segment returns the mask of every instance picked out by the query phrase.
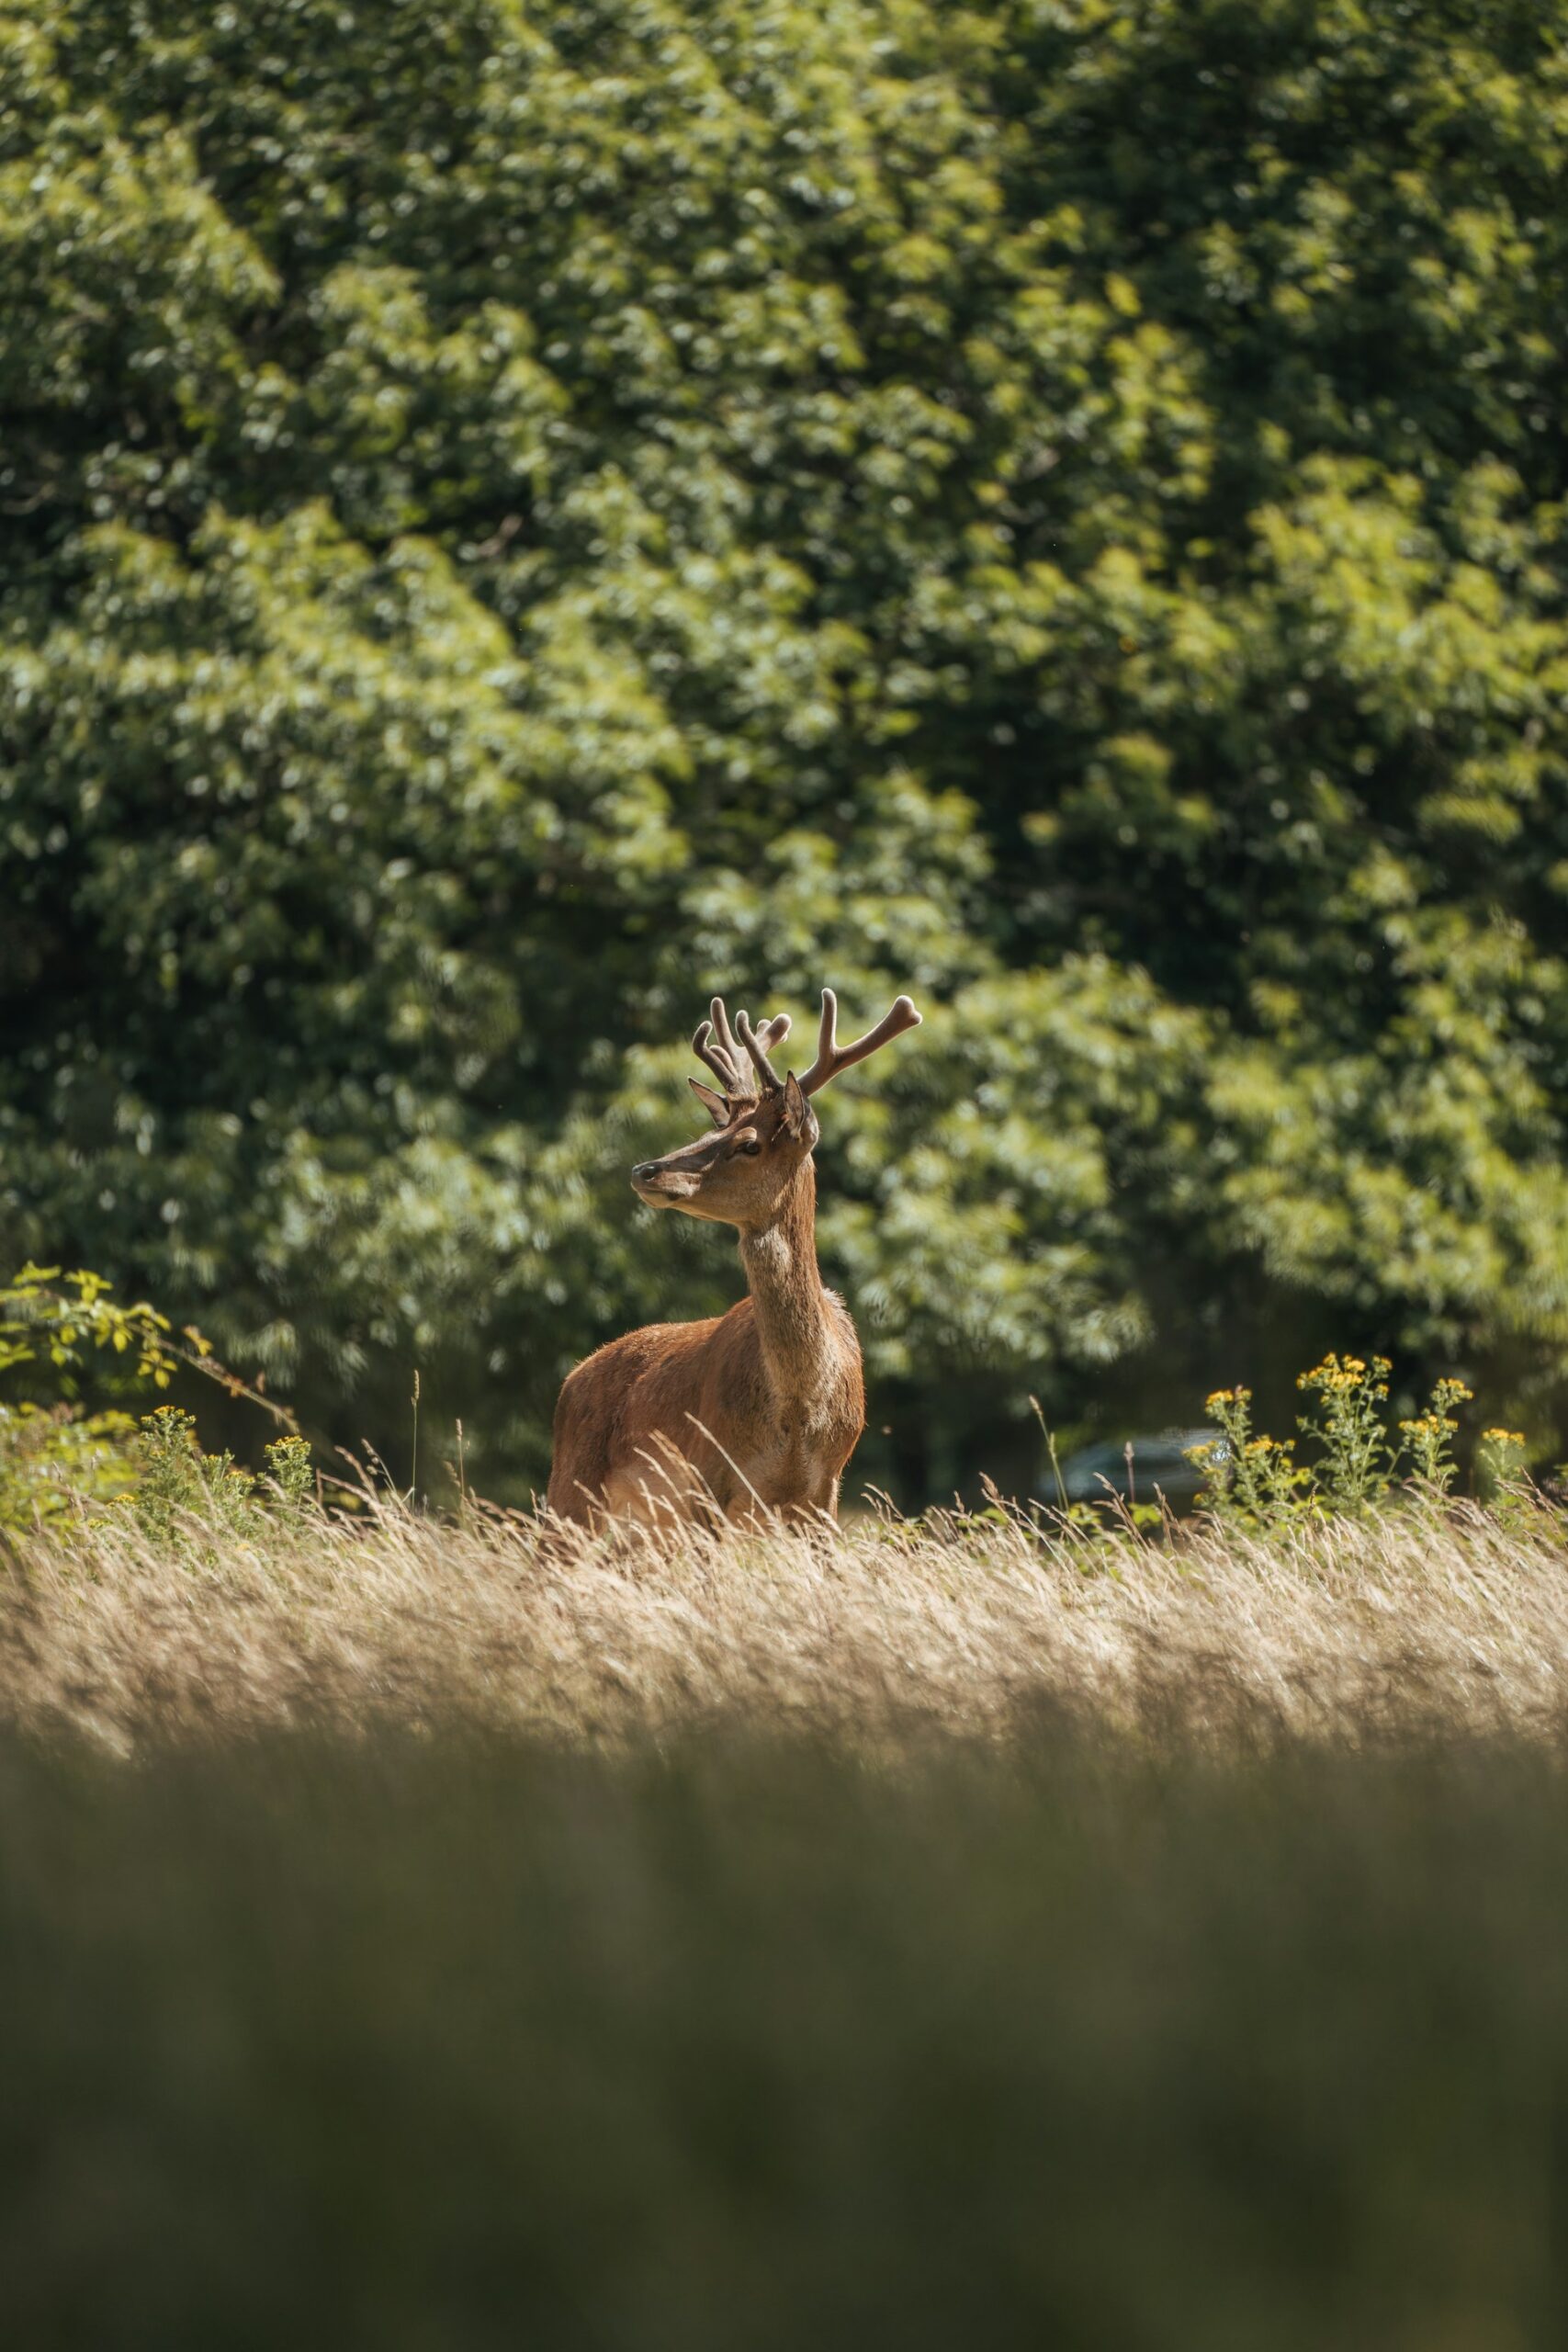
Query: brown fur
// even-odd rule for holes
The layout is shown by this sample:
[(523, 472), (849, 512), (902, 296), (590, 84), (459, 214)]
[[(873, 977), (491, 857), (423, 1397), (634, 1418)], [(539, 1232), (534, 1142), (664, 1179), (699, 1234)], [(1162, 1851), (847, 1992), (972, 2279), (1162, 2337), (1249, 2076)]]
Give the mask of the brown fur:
[(814, 1148), (820, 1130), (795, 1078), (758, 1098), (728, 1101), (702, 1089), (719, 1131), (634, 1171), (633, 1185), (645, 1201), (737, 1227), (750, 1295), (719, 1318), (641, 1329), (609, 1343), (577, 1367), (563, 1385), (556, 1414), (548, 1507), (563, 1517), (590, 1523), (607, 1519), (673, 1525), (712, 1514), (740, 1519), (759, 1509), (830, 1517), (836, 1513), (840, 1479), (864, 1424), (861, 1349), (848, 1310), (821, 1283), (816, 1254)]

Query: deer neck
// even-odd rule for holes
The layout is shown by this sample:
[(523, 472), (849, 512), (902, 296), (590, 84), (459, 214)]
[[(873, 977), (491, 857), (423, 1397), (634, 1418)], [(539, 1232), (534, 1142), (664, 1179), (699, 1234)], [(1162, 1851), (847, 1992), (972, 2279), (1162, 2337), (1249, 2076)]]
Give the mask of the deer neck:
[(742, 1231), (739, 1247), (750, 1290), (766, 1374), (776, 1404), (809, 1401), (829, 1386), (836, 1362), (833, 1335), (817, 1260), (815, 1235), (815, 1175), (811, 1158), (806, 1158), (775, 1217), (766, 1227)]

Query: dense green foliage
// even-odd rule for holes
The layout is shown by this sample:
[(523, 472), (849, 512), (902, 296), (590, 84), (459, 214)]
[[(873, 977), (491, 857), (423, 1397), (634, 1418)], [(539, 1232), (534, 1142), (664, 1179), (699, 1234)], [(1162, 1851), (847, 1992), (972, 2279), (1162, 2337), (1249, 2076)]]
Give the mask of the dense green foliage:
[(1097, 1381), (1176, 1414), (1217, 1376), (1262, 1377), (1330, 1337), (1474, 1376), (1540, 1436), (1568, 1360), (1568, 999), (1563, 593), (1568, 17), (1562, 0), (844, 0), (428, 1), (333, 8), (44, 0), (0, 26), (0, 1206), (15, 1251), (80, 1254), (199, 1319), (228, 1360), (298, 1396), (317, 1431), (395, 1443), (417, 1361), (432, 1427), (462, 1412), (486, 1483), (539, 1471), (555, 1382), (588, 1345), (642, 1317), (705, 1311), (738, 1287), (720, 1238), (632, 1208), (626, 1165), (682, 1137), (682, 1039), (712, 989), (805, 1021), (824, 977), (868, 1017), (908, 987), (929, 1026), (824, 1103), (825, 1254), (868, 1337), (874, 1415), (908, 1432), (908, 1479), (940, 1484), (1032, 1388), (1056, 1415)]
[(0, 2003), (16, 2021), (0, 2116), (0, 2262), (13, 2340), (31, 2345), (453, 2352), (541, 2341), (562, 2352), (1043, 2345), (1177, 2351), (1555, 2344), (1564, 2317), (1553, 2186), (1568, 2041), (1568, 1790), (1549, 1754), (1293, 1751), (1239, 1768), (1117, 1750), (1101, 1731), (1041, 1736), (1008, 1758), (931, 1755), (904, 1780), (821, 1754), (690, 1744), (608, 1762), (452, 1736), (187, 1748), (126, 1767), (100, 1751), (0, 1749)]
[[(165, 1403), (136, 1420), (118, 1405), (169, 1387), (182, 1365), (207, 1374), (227, 1396), (264, 1406), (274, 1421), (288, 1425), (290, 1417), (213, 1361), (209, 1345), (193, 1326), (175, 1335), (168, 1319), (145, 1301), (121, 1302), (106, 1278), (86, 1268), (70, 1272), (29, 1263), (0, 1285), (0, 1372), (10, 1393), (25, 1379), (35, 1394), (0, 1394), (0, 1539), (42, 1526), (78, 1527), (114, 1505), (132, 1511), (143, 1532), (165, 1546), (183, 1546), (192, 1521), (209, 1532), (235, 1536), (258, 1532), (269, 1499), (295, 1517), (319, 1490), (308, 1441), (293, 1430), (262, 1448), (265, 1488), (227, 1452), (204, 1453), (191, 1414)], [(109, 1408), (88, 1412), (79, 1401), (86, 1386), (119, 1400)]]

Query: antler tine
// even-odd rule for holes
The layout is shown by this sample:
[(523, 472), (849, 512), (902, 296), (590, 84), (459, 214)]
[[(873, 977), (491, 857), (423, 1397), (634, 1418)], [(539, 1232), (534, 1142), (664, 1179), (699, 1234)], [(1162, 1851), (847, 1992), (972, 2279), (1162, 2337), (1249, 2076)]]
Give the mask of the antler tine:
[(734, 1090), (736, 1072), (711, 1042), (713, 1023), (705, 1018), (694, 1032), (691, 1042), (694, 1052), (701, 1058), (718, 1080), (721, 1088), (728, 1093)]
[(803, 1094), (813, 1094), (845, 1069), (869, 1057), (900, 1034), (920, 1024), (922, 1017), (908, 995), (900, 995), (880, 1023), (854, 1043), (840, 1048), (836, 1038), (837, 1001), (833, 989), (824, 987), (822, 993), (822, 1010), (818, 1054), (810, 1071), (799, 1081)]
[(703, 1025), (705, 1033), (710, 1033), (707, 1049), (698, 1048), (720, 1079), (726, 1093), (733, 1097), (742, 1097), (753, 1092), (745, 1058), (736, 1044), (722, 999), (715, 995), (710, 1002), (710, 1021)]
[(761, 1032), (753, 1031), (747, 1011), (738, 1012), (737, 1024), (741, 1042), (764, 1084), (772, 1091), (782, 1091), (784, 1083), (768, 1057), (768, 1047), (783, 1040), (788, 1034), (790, 1023), (788, 1016), (776, 1016), (763, 1023)]
[(710, 1015), (719, 1049), (735, 1066), (739, 1073), (741, 1065), (722, 998), (716, 995), (710, 1001)]

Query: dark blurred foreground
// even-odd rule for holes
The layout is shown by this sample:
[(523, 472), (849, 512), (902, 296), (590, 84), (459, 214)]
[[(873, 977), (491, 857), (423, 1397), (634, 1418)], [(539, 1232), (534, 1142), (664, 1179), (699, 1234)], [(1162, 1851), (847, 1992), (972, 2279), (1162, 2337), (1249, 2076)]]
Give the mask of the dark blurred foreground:
[(165, 1752), (137, 1765), (8, 1747), (0, 1759), (0, 1996), (10, 2048), (0, 2119), (0, 2278), (14, 2345), (509, 2346), (1077, 2346), (1511, 2347), (1562, 2340), (1564, 2305), (1555, 2252), (1568, 2032), (1568, 1817), (1562, 1761), (1521, 1747), (1353, 1755), (1299, 1749), (1238, 1768), (1135, 1755), (1057, 1730), (1001, 1758), (948, 1748), (895, 1777), (819, 1753), (713, 1745), (595, 1761), (453, 1736)]

